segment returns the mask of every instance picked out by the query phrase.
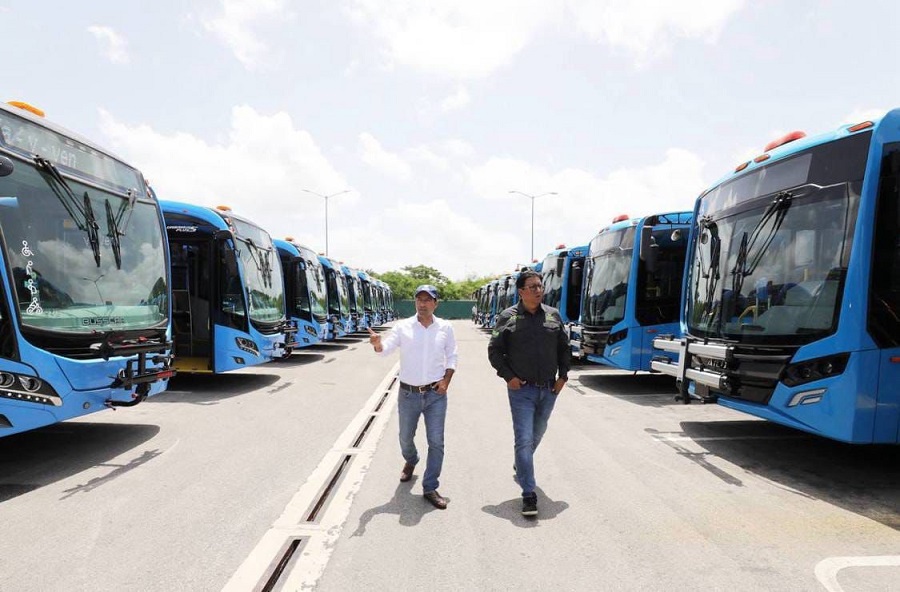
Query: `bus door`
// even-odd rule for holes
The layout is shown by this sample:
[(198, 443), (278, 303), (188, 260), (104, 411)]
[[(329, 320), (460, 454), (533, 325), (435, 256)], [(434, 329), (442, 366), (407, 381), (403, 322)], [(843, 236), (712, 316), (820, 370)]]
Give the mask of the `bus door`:
[(170, 240), (170, 249), (173, 305), (173, 334), (175, 350), (175, 369), (186, 372), (209, 372), (211, 368), (210, 359), (213, 351), (210, 330), (210, 309), (212, 282), (212, 242), (206, 241)]
[(212, 318), (213, 333), (212, 364), (213, 371), (217, 373), (233, 370), (247, 366), (247, 358), (253, 359), (254, 364), (261, 355), (258, 344), (249, 338), (249, 320), (247, 310), (247, 296), (233, 240), (229, 237), (218, 240), (216, 246), (218, 259), (216, 289), (216, 310)]

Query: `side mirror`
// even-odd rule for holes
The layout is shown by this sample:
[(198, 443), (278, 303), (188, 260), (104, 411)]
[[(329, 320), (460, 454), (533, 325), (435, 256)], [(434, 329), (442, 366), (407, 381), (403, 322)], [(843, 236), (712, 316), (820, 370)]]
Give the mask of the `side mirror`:
[(657, 262), (658, 246), (652, 235), (652, 227), (648, 226), (644, 226), (641, 230), (640, 250), (639, 255), (640, 259), (645, 262), (648, 271), (652, 273), (656, 271), (657, 267)]

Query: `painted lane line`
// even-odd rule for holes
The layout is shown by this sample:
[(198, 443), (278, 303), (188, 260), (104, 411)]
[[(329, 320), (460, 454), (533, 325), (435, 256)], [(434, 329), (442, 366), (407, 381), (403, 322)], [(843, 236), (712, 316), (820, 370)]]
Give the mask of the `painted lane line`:
[[(353, 499), (360, 488), (392, 412), (396, 397), (384, 399), (389, 387), (392, 392), (399, 370), (399, 361), (390, 370), (309, 477), (224, 587), (222, 592), (244, 592), (261, 589), (286, 549), (296, 540), (303, 539), (303, 544), (297, 547), (300, 557), (294, 557), (278, 581), (279, 588), (285, 590), (313, 589), (324, 571), (351, 508)], [(368, 423), (366, 435), (358, 447), (352, 446)], [(317, 504), (327, 489), (329, 494), (320, 510)], [(336, 468), (342, 465), (344, 469), (336, 480)], [(312, 515), (316, 516), (311, 522), (307, 519)]]
[(817, 564), (814, 571), (817, 578), (828, 592), (844, 592), (837, 580), (838, 571), (850, 567), (900, 567), (900, 555), (893, 556), (864, 556), (832, 557), (824, 559)]

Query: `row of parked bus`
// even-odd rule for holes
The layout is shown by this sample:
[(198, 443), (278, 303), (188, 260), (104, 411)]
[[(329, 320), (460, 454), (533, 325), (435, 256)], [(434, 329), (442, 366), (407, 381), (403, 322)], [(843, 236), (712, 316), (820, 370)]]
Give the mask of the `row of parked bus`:
[(174, 352), (174, 367), (179, 372), (224, 372), (289, 356), (293, 350), (383, 325), (394, 318), (392, 293), (388, 285), (364, 272), (319, 254), (290, 237), (273, 240), (267, 231), (251, 221), (235, 214), (226, 206), (209, 207), (162, 200), (160, 204), (167, 234), (170, 261)]
[(158, 199), (140, 171), (88, 140), (45, 120), (40, 110), (23, 103), (0, 104), (0, 340), (0, 438), (111, 407), (132, 406), (164, 390), (174, 372), (223, 372), (285, 357), (295, 349), (386, 323), (394, 318), (390, 287), (373, 277), (316, 253), (290, 239), (273, 241), (264, 229), (224, 207), (212, 208)]
[[(619, 217), (583, 246), (556, 249), (532, 267), (543, 276), (544, 302), (558, 308), (567, 325), (573, 356), (625, 370), (658, 372), (673, 376), (680, 401), (716, 402), (739, 411), (836, 440), (855, 443), (900, 443), (900, 108), (879, 119), (846, 126), (812, 138), (795, 131), (767, 145), (759, 156), (741, 164), (697, 197), (691, 210), (635, 218)], [(477, 289), (475, 322), (490, 329), (499, 311), (516, 303), (515, 272)]]

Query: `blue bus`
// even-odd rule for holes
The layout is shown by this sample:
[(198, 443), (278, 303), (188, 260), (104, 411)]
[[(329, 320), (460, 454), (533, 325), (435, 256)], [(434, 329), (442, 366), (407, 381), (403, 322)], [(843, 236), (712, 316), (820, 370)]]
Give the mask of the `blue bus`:
[(295, 242), (290, 236), (284, 240), (277, 239), (273, 241), (280, 259), (283, 276), (287, 318), (293, 322), (297, 328), (296, 342), (298, 347), (305, 347), (327, 340), (327, 297), (325, 273), (317, 255), (313, 250)]
[(573, 357), (582, 358), (580, 316), (585, 262), (589, 251), (589, 245), (568, 248), (560, 244), (555, 250), (550, 252), (541, 263), (540, 267), (544, 289), (543, 303), (558, 309), (565, 325)]
[(683, 304), (683, 337), (658, 338), (657, 346), (680, 354), (678, 365), (660, 360), (653, 368), (675, 376), (683, 400), (717, 401), (724, 406), (807, 432), (850, 443), (900, 443), (900, 205), (900, 108), (881, 117), (810, 138), (796, 131), (769, 144), (759, 156), (743, 164), (698, 197), (690, 243)]
[(348, 290), (348, 302), (350, 314), (350, 329), (349, 333), (354, 333), (365, 330), (368, 326), (365, 314), (364, 299), (362, 292), (362, 285), (360, 280), (358, 271), (346, 265), (341, 264), (341, 270), (344, 275)]
[(171, 375), (171, 334), (167, 248), (160, 206), (139, 171), (93, 143), (43, 119), (43, 112), (24, 103), (0, 104), (0, 338), (0, 438), (112, 407), (135, 405), (164, 390)]
[(172, 201), (161, 201), (169, 241), (176, 370), (188, 373), (220, 373), (267, 362), (289, 355), (297, 329), (286, 320), (281, 265), (269, 234), (251, 221), (236, 215), (226, 205), (213, 208)]
[(364, 328), (377, 326), (376, 321), (373, 300), (373, 278), (366, 272), (359, 270), (357, 274), (359, 280), (362, 302), (362, 314), (364, 318)]
[(332, 340), (346, 336), (350, 325), (349, 300), (346, 281), (345, 277), (338, 264), (329, 258), (319, 255), (318, 257), (325, 273), (328, 317), (327, 318), (327, 339)]
[(581, 315), (582, 333), (581, 347), (587, 360), (625, 370), (650, 371), (653, 357), (664, 355), (674, 358), (674, 354), (653, 351), (653, 339), (661, 334), (676, 334), (679, 329), (679, 312), (688, 237), (692, 216), (691, 212), (672, 212), (631, 219), (624, 215), (616, 217), (611, 225), (603, 229), (591, 240), (585, 265)]

